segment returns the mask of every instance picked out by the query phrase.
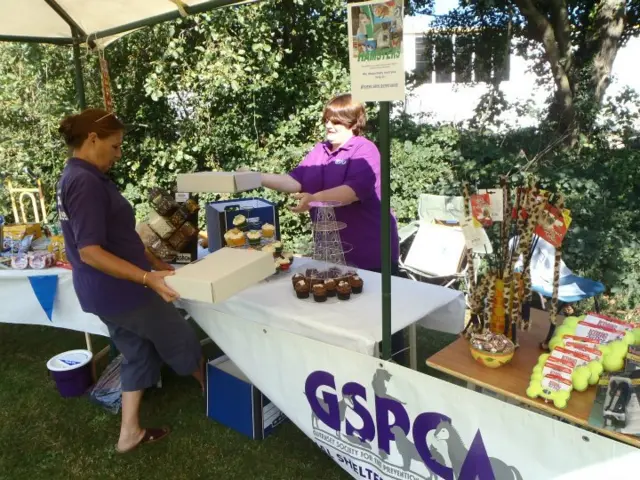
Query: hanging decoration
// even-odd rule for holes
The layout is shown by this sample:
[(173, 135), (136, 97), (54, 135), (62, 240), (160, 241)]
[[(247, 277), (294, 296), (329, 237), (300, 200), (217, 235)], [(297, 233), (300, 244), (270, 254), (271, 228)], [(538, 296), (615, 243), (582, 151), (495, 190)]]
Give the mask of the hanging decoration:
[(181, 0), (169, 0), (170, 2), (175, 4), (179, 12), (179, 13), (183, 18), (188, 16), (188, 13), (186, 9), (187, 5)]
[(107, 112), (112, 113), (114, 109), (113, 101), (111, 93), (111, 88), (109, 75), (108, 64), (104, 54), (103, 50), (98, 50), (100, 67), (101, 75), (101, 79), (103, 98), (105, 109)]

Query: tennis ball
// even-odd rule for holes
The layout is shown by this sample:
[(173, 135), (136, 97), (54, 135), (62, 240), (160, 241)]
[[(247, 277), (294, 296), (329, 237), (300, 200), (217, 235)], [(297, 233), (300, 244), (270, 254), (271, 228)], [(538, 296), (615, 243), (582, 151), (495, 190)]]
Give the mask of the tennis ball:
[(537, 398), (542, 392), (542, 388), (540, 383), (538, 382), (532, 381), (526, 391), (527, 396), (531, 398)]
[(578, 317), (573, 316), (571, 317), (567, 317), (564, 321), (561, 327), (569, 327), (575, 329), (580, 321), (581, 321), (585, 318), (584, 316)]
[(562, 390), (564, 391), (558, 391), (553, 394), (552, 393), (553, 398), (553, 402), (556, 407), (560, 409), (563, 409), (567, 407), (568, 401), (570, 397), (570, 392), (566, 391)]
[(586, 366), (582, 366), (575, 369), (572, 375), (572, 381), (574, 389), (580, 392), (584, 391), (588, 388), (590, 381), (592, 377), (592, 369)]
[(604, 369), (608, 372), (615, 372), (624, 369), (624, 360), (626, 355), (617, 355), (611, 354), (604, 357), (603, 363)]

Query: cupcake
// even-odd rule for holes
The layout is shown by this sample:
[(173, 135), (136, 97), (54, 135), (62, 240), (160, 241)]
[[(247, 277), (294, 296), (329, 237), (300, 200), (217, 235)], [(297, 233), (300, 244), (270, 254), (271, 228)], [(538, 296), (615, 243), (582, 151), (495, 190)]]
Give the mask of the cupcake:
[(339, 300), (349, 300), (351, 295), (351, 291), (352, 291), (350, 284), (346, 281), (343, 280), (338, 283), (337, 288), (337, 296)]
[(314, 298), (315, 301), (319, 303), (325, 302), (327, 298), (327, 292), (323, 284), (317, 284), (312, 286), (312, 290)]
[(358, 294), (362, 293), (363, 285), (363, 280), (357, 275), (352, 275), (354, 276), (349, 277), (349, 283), (352, 289), (352, 293), (357, 294)]
[(327, 292), (327, 296), (330, 297), (335, 297), (336, 295), (336, 291), (337, 285), (334, 279), (328, 279), (324, 281), (324, 286)]
[(305, 299), (309, 298), (309, 292), (310, 290), (308, 284), (303, 280), (299, 280), (298, 282), (294, 283), (294, 289), (298, 298), (301, 299)]
[(253, 230), (249, 232), (246, 235), (250, 245), (255, 246), (260, 245), (262, 234), (258, 231)]
[(275, 246), (274, 248), (273, 244), (268, 244), (263, 247), (262, 247), (261, 251), (268, 253), (271, 253), (275, 255)]
[(245, 235), (241, 232), (237, 231), (232, 237), (232, 239), (234, 246), (244, 246), (246, 242), (245, 239)]
[(293, 263), (294, 256), (293, 253), (287, 252), (281, 254), (281, 257), (288, 260), (291, 263)]
[(342, 274), (341, 270), (339, 268), (335, 267), (331, 267), (328, 271), (328, 278), (336, 279), (340, 277)]
[(233, 246), (234, 246), (232, 238), (234, 234), (230, 231), (227, 231), (224, 235), (224, 239), (226, 243), (226, 245), (230, 247)]
[(313, 268), (309, 269), (307, 269), (305, 273), (305, 276), (309, 278), (319, 278), (319, 272), (317, 269)]
[(274, 242), (273, 244), (275, 251), (275, 253), (279, 253), (278, 254), (282, 253), (283, 248), (282, 243), (278, 241), (279, 242)]
[(276, 261), (276, 265), (279, 270), (284, 271), (288, 271), (290, 267), (290, 263), (287, 259), (279, 258)]
[(292, 282), (294, 286), (300, 281), (305, 281), (306, 284), (305, 276), (299, 273), (297, 273), (292, 276)]
[(262, 226), (262, 236), (266, 238), (273, 238), (275, 234), (275, 228), (272, 224), (266, 223)]
[(235, 228), (239, 229), (240, 230), (245, 230), (247, 227), (247, 220), (245, 216), (243, 215), (238, 215), (236, 216), (235, 216), (232, 222)]

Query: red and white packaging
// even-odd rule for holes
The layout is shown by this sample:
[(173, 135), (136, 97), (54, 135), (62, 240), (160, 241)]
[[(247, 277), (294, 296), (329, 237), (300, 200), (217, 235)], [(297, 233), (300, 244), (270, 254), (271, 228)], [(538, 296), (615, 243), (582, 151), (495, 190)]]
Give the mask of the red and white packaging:
[(552, 391), (562, 391), (560, 390), (571, 391), (572, 389), (572, 382), (556, 374), (550, 374), (543, 377), (541, 384), (543, 388), (548, 389)]
[(585, 337), (589, 339), (595, 340), (602, 344), (606, 344), (620, 339), (624, 336), (625, 332), (608, 327), (602, 326), (596, 326), (581, 320), (577, 325), (575, 333), (576, 336)]
[(543, 367), (542, 372), (543, 376), (554, 375), (559, 376), (568, 381), (572, 381), (572, 376), (573, 370), (571, 366), (564, 363), (561, 363), (554, 361), (556, 359), (548, 358)]
[(572, 369), (573, 368), (581, 366), (586, 365), (591, 362), (591, 358), (587, 355), (580, 352), (576, 350), (571, 350), (564, 347), (556, 347), (551, 353), (550, 358), (561, 360), (560, 364), (561, 363), (571, 365)]
[(625, 332), (634, 328), (638, 328), (638, 324), (629, 323), (618, 319), (600, 314), (594, 313), (588, 313), (583, 322), (599, 327), (610, 328), (621, 332)]
[(601, 361), (603, 356), (602, 352), (596, 348), (583, 344), (569, 341), (565, 343), (566, 349), (572, 352), (576, 353), (580, 353), (586, 355), (590, 357), (591, 361)]
[(582, 337), (574, 335), (566, 335), (562, 337), (563, 344), (570, 342), (583, 345), (587, 347), (596, 348), (600, 343), (594, 339), (590, 339), (586, 337)]

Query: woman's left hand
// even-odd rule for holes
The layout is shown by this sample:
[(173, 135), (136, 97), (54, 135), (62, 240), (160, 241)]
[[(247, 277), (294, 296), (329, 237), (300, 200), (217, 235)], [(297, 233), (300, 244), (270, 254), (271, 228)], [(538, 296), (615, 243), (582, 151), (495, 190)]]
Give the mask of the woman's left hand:
[(311, 202), (315, 201), (314, 196), (308, 193), (298, 193), (294, 194), (294, 198), (298, 200), (298, 205), (291, 207), (291, 211), (298, 213), (309, 211), (311, 207), (310, 204)]

